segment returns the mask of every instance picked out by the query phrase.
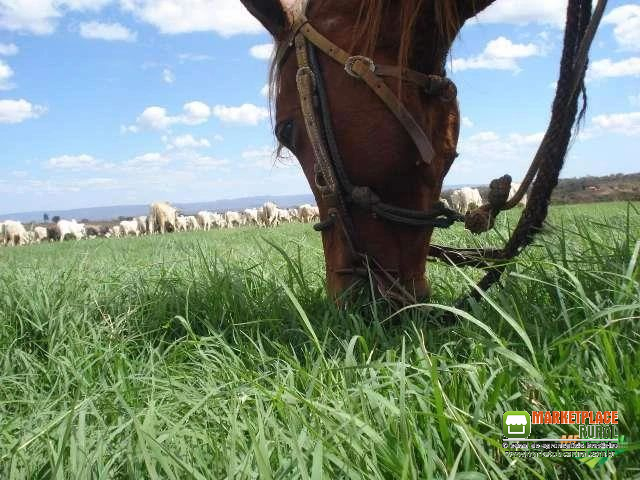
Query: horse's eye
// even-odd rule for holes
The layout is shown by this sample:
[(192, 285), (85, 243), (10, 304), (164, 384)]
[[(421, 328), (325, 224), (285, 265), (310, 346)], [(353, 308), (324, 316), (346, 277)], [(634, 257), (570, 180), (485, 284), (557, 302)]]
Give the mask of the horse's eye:
[(279, 142), (286, 147), (295, 154), (295, 125), (293, 120), (289, 119), (281, 122), (276, 125), (275, 130), (275, 135)]

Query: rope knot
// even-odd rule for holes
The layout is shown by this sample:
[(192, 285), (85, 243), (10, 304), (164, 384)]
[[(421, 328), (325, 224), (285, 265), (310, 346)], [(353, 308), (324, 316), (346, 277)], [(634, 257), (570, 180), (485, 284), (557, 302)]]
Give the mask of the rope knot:
[(497, 179), (492, 180), (489, 186), (489, 191), (488, 200), (489, 204), (494, 210), (496, 214), (503, 208), (507, 201), (510, 193), (512, 179), (510, 175), (505, 175)]
[(498, 214), (504, 207), (508, 199), (512, 180), (510, 175), (505, 175), (497, 179), (492, 180), (489, 187), (488, 203), (465, 214), (465, 228), (475, 234), (483, 233), (493, 228), (495, 224), (495, 219)]

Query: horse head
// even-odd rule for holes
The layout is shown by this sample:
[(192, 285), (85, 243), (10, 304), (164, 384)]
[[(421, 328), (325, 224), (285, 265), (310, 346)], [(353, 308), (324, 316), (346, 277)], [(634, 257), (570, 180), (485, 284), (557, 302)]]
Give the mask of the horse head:
[[(415, 299), (429, 294), (429, 284), (426, 278), (426, 259), (435, 222), (394, 221), (394, 217), (413, 212), (442, 212), (439, 200), (443, 181), (456, 156), (460, 118), (454, 85), (445, 77), (446, 59), (452, 43), (465, 21), (490, 4), (493, 0), (321, 0), (285, 6), (279, 0), (240, 0), (275, 38), (276, 52), (271, 77), (271, 96), (275, 109), (275, 133), (281, 145), (292, 151), (300, 163), (320, 208), (328, 290), (335, 295), (351, 287), (362, 273), (375, 275), (380, 290)], [(315, 121), (323, 125), (314, 144), (299, 88), (301, 68), (300, 48), (308, 50), (314, 82), (321, 81), (323, 92), (316, 92), (309, 104), (321, 104), (322, 112)], [(334, 170), (339, 184), (344, 182), (360, 188), (338, 187), (338, 196), (326, 194), (327, 175), (318, 164), (318, 143), (332, 143), (341, 160)], [(315, 32), (328, 41), (317, 45), (309, 32)], [(349, 60), (343, 64), (344, 57), (336, 51), (348, 52)], [(365, 82), (366, 69), (376, 74)], [(391, 213), (385, 214), (379, 205), (386, 205)], [(384, 95), (395, 100), (385, 104)], [(307, 37), (298, 42), (301, 32)]]

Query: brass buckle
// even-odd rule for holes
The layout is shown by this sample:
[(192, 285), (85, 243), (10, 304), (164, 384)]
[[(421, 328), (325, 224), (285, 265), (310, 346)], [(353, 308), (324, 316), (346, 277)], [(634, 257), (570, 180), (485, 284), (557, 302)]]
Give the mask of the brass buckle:
[(347, 59), (344, 66), (346, 73), (355, 78), (361, 78), (361, 76), (353, 70), (355, 63), (359, 61), (367, 65), (371, 73), (375, 72), (376, 66), (372, 59), (361, 55), (355, 55), (357, 56), (352, 56)]

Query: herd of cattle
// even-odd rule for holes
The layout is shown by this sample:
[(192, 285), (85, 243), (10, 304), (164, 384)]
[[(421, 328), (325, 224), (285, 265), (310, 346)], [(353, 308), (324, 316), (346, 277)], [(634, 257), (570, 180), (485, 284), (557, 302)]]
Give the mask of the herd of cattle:
[(214, 228), (232, 228), (248, 225), (268, 227), (274, 227), (282, 223), (297, 221), (308, 223), (319, 220), (319, 207), (306, 204), (297, 208), (283, 209), (271, 202), (267, 202), (260, 208), (247, 209), (241, 212), (231, 211), (220, 213), (201, 211), (192, 216), (181, 215), (178, 209), (165, 202), (151, 204), (148, 216), (141, 216), (126, 220), (114, 225), (92, 225), (64, 219), (46, 226), (31, 226), (28, 230), (21, 222), (9, 220), (0, 223), (0, 245), (13, 246), (24, 245), (46, 241), (62, 241), (69, 238), (80, 240), (84, 238), (109, 237), (117, 238), (133, 235), (138, 236), (148, 234), (163, 234), (167, 232), (182, 232), (200, 230), (208, 231)]
[[(46, 226), (32, 226), (28, 229), (20, 222), (9, 220), (0, 223), (0, 245), (15, 246), (46, 241), (62, 241), (68, 238), (79, 240), (84, 238), (137, 236), (147, 234), (161, 234), (174, 231), (180, 232), (200, 230), (208, 231), (214, 228), (232, 228), (248, 225), (268, 227), (274, 227), (282, 223), (289, 223), (295, 221), (310, 223), (319, 219), (319, 207), (306, 204), (297, 208), (283, 209), (269, 201), (259, 208), (247, 209), (241, 212), (231, 211), (220, 213), (201, 211), (192, 216), (181, 215), (178, 209), (165, 202), (150, 204), (149, 214), (122, 221), (115, 225), (89, 225), (71, 220), (62, 220)], [(482, 204), (483, 200), (478, 189), (465, 187), (452, 192), (450, 196), (451, 206), (456, 210), (463, 213)], [(513, 183), (511, 195), (520, 186)], [(450, 202), (443, 198), (442, 202), (448, 207)], [(521, 203), (526, 203), (526, 196)]]

